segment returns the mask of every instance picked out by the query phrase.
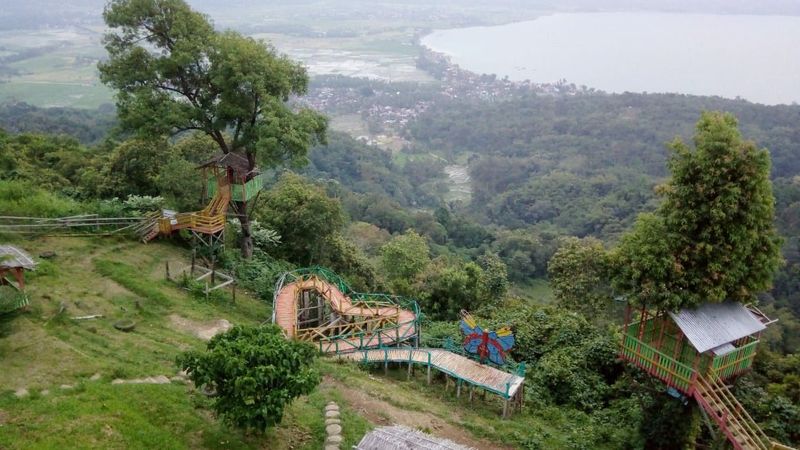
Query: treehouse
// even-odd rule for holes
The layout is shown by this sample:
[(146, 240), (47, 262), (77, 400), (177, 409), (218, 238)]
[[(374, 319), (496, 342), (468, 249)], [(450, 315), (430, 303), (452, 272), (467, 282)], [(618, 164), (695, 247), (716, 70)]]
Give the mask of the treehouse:
[(227, 211), (230, 206), (238, 215), (246, 211), (247, 203), (257, 197), (263, 186), (263, 175), (258, 172), (257, 168), (251, 169), (247, 157), (234, 153), (217, 154), (197, 168), (202, 171), (203, 183), (203, 198), (205, 202), (210, 196), (210, 200), (205, 208), (199, 211), (181, 213), (169, 210), (165, 210), (148, 215), (138, 229), (144, 243), (160, 235), (169, 235), (178, 230), (186, 230), (192, 233), (193, 237), (209, 247), (222, 243)]
[(678, 312), (660, 311), (652, 313), (643, 307), (636, 315), (627, 307), (620, 357), (664, 383), (678, 393), (697, 401), (706, 419), (714, 421), (736, 450), (789, 448), (773, 442), (767, 437), (729, 390), (727, 384), (751, 368), (757, 351), (760, 335), (772, 321), (754, 306), (747, 307), (737, 302), (705, 304), (693, 309), (684, 309)]
[[(219, 189), (221, 177), (230, 188), (230, 201), (241, 203), (245, 203), (255, 198), (263, 187), (265, 175), (259, 173), (257, 168), (251, 169), (246, 157), (236, 153), (228, 153), (216, 155), (198, 167), (201, 171), (204, 180), (205, 198), (214, 196)], [(234, 202), (233, 208), (238, 208)]]

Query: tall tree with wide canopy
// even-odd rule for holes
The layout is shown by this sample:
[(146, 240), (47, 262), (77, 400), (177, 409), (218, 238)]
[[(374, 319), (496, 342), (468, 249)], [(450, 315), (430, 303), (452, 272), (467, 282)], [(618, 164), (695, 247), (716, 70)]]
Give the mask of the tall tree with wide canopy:
[[(201, 132), (210, 136), (223, 153), (239, 153), (246, 157), (251, 171), (258, 164), (271, 168), (283, 163), (299, 164), (305, 162), (308, 148), (317, 142), (325, 141), (326, 117), (308, 109), (293, 110), (287, 103), (290, 96), (306, 94), (309, 77), (304, 68), (267, 44), (231, 31), (217, 32), (207, 17), (193, 10), (182, 0), (111, 0), (105, 8), (104, 19), (110, 30), (103, 41), (110, 58), (99, 64), (101, 81), (116, 90), (118, 114), (122, 125), (146, 136), (161, 136), (190, 131)], [(242, 254), (248, 258), (252, 252), (252, 242), (246, 204), (240, 203), (237, 208), (242, 226)]]
[(780, 252), (781, 240), (774, 225), (775, 202), (769, 177), (770, 169), (769, 152), (742, 138), (736, 118), (728, 113), (705, 112), (697, 123), (693, 149), (677, 139), (671, 146), (672, 154), (668, 164), (673, 177), (659, 189), (665, 200), (657, 213), (641, 216), (632, 232), (623, 238), (617, 252), (619, 272), (615, 282), (618, 287), (630, 292), (635, 301), (671, 309), (727, 300), (747, 301), (753, 298), (754, 294), (769, 288), (774, 274), (781, 261)]

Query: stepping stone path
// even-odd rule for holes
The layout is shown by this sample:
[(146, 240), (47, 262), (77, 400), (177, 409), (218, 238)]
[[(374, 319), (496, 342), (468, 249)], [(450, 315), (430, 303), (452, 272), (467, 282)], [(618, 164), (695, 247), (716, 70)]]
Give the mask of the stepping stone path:
[(342, 440), (341, 434), (342, 430), (341, 423), (339, 417), (339, 406), (334, 402), (329, 402), (324, 409), (324, 413), (327, 436), (322, 450), (338, 450)]

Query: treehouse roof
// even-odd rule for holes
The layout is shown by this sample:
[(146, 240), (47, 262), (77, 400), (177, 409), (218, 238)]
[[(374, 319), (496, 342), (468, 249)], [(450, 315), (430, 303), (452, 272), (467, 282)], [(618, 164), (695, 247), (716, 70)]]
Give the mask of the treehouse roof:
[(0, 268), (22, 268), (30, 270), (35, 268), (36, 264), (28, 254), (14, 246), (8, 245), (0, 245)]
[[(229, 168), (241, 175), (247, 175), (251, 172), (249, 166), (248, 159), (244, 156), (240, 154), (231, 152), (225, 153), (220, 152), (216, 154), (211, 158), (199, 166), (198, 168), (218, 167)], [(252, 172), (258, 172), (255, 168)]]
[(693, 309), (684, 309), (676, 313), (670, 312), (669, 314), (696, 350), (701, 353), (711, 350), (718, 355), (727, 353), (732, 347), (731, 343), (739, 339), (756, 333), (765, 329), (765, 325), (760, 321), (741, 303), (730, 301), (720, 303), (707, 303)]
[(471, 448), (460, 445), (445, 439), (440, 439), (413, 429), (400, 425), (386, 426), (377, 428), (366, 434), (355, 448), (359, 450), (405, 450), (409, 449), (432, 450), (471, 450)]

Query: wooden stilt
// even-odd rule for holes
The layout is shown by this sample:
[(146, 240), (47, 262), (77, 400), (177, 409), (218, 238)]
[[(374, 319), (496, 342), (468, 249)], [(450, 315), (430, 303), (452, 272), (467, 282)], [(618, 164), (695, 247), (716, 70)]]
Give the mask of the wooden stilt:
[(469, 398), (470, 404), (473, 400), (474, 387), (470, 385), (469, 391)]
[(384, 375), (388, 375), (388, 360), (387, 360), (385, 361), (384, 362)]
[(427, 369), (427, 384), (430, 385), (432, 381), (431, 374), (432, 376), (431, 370), (431, 366), (432, 365), (428, 364)]
[(409, 380), (411, 379), (413, 363), (410, 360), (408, 363), (407, 380)]
[(507, 399), (505, 399), (503, 403), (503, 407), (502, 418), (505, 419), (508, 417), (508, 408), (509, 400)]
[(165, 261), (165, 276), (167, 281), (170, 281), (171, 279), (169, 265), (169, 261)]
[(460, 397), (461, 391), (461, 389), (462, 383), (460, 379), (458, 379), (456, 384), (457, 384), (456, 388), (457, 392), (457, 397)]

